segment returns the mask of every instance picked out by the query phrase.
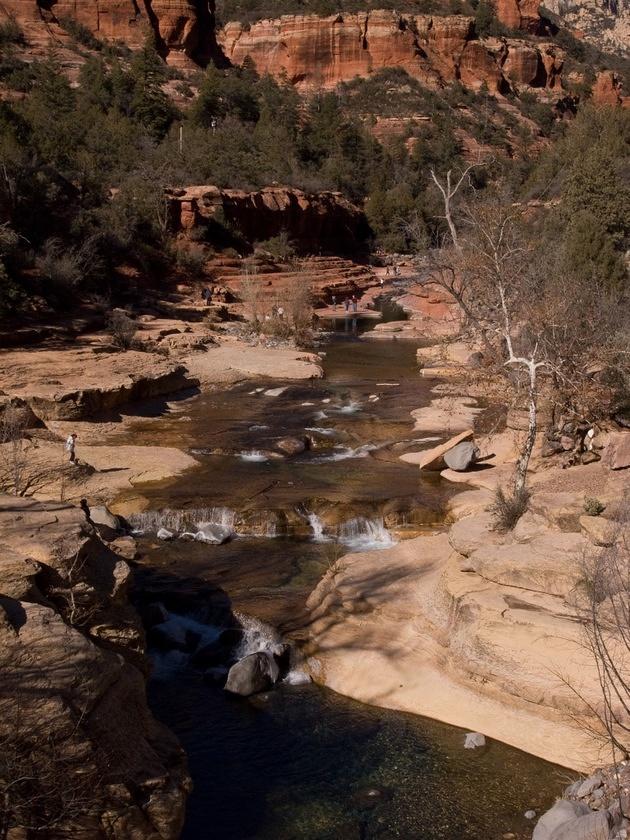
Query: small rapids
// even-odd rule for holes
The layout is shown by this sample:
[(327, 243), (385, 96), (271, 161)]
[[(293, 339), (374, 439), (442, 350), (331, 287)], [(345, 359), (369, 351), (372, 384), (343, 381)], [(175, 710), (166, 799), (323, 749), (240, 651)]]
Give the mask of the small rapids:
[(366, 458), (374, 451), (380, 448), (377, 444), (364, 444), (354, 448), (348, 447), (335, 447), (335, 451), (330, 454), (320, 456), (312, 460), (315, 463), (321, 463), (341, 461), (352, 459), (359, 459)]
[(369, 519), (362, 516), (356, 517), (328, 530), (319, 516), (314, 513), (308, 513), (307, 518), (312, 531), (312, 541), (321, 543), (336, 541), (355, 551), (378, 550), (391, 547), (397, 543), (385, 526), (382, 518)]
[(259, 450), (251, 450), (242, 452), (239, 456), (241, 460), (248, 462), (267, 462), (269, 459), (264, 453)]
[(219, 506), (217, 507), (203, 507), (180, 510), (174, 510), (167, 508), (160, 511), (146, 511), (130, 515), (127, 519), (136, 534), (156, 533), (162, 528), (175, 534), (197, 532), (200, 523), (212, 523), (234, 533), (235, 528), (236, 512), (231, 508)]

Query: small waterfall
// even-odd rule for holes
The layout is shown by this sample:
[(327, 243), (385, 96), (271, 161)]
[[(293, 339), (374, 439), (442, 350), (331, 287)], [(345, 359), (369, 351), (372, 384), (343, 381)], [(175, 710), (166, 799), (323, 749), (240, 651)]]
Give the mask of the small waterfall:
[(270, 625), (254, 617), (235, 611), (234, 615), (242, 627), (244, 634), (243, 639), (235, 653), (235, 658), (240, 659), (253, 653), (264, 652), (278, 654), (282, 653), (282, 641), (279, 632)]
[(328, 542), (331, 538), (326, 536), (324, 532), (324, 524), (316, 513), (307, 513), (307, 519), (312, 531), (312, 539), (316, 542)]
[(384, 549), (394, 545), (395, 541), (385, 526), (382, 518), (369, 519), (360, 515), (340, 525), (337, 530), (337, 535), (339, 542), (356, 550)]
[(233, 533), (235, 524), (236, 512), (229, 508), (220, 506), (216, 507), (193, 508), (182, 510), (172, 510), (167, 508), (161, 511), (146, 511), (130, 515), (128, 520), (136, 533), (156, 533), (161, 527), (175, 534), (196, 531), (200, 522), (220, 525)]
[(239, 456), (243, 461), (252, 462), (264, 462), (268, 461), (268, 457), (264, 453), (259, 450), (242, 451)]

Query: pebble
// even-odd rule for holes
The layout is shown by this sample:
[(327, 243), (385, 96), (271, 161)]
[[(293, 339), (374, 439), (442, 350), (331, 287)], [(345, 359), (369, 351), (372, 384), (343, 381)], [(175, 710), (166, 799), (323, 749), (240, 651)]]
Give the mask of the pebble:
[(533, 820), (536, 816), (536, 811), (534, 810), (529, 810), (525, 812), (524, 817), (529, 820)]

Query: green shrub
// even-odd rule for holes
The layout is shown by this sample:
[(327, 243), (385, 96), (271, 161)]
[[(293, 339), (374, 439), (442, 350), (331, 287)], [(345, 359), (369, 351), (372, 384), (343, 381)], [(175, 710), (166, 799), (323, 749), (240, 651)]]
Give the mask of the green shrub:
[(9, 18), (1, 23), (0, 24), (0, 47), (5, 47), (11, 44), (25, 45), (25, 40), (24, 35), (17, 21), (13, 18)]
[(606, 506), (600, 501), (596, 498), (587, 496), (584, 500), (584, 504), (583, 506), (585, 513), (589, 516), (598, 516), (604, 511)]
[(494, 529), (499, 532), (504, 533), (513, 530), (519, 520), (528, 508), (531, 494), (525, 487), (519, 492), (514, 491), (510, 493), (506, 493), (502, 487), (498, 487), (495, 493), (494, 501), (489, 510), (492, 516)]
[(135, 322), (121, 310), (116, 310), (111, 315), (108, 321), (108, 329), (115, 344), (125, 351), (132, 346), (137, 329)]
[(98, 51), (102, 49), (102, 42), (94, 36), (90, 29), (75, 19), (70, 17), (64, 17), (59, 19), (59, 24), (72, 38), (76, 43), (92, 50)]
[(257, 247), (269, 253), (275, 259), (281, 261), (286, 262), (294, 258), (296, 254), (296, 249), (294, 244), (290, 238), (287, 232), (283, 230), (280, 234), (267, 240), (257, 243)]

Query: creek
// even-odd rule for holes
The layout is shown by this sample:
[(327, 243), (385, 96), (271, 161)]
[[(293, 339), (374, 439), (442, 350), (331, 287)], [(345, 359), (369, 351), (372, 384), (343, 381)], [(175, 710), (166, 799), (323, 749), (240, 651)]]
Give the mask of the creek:
[[(138, 588), (162, 599), (182, 631), (212, 642), (216, 609), (233, 612), (246, 630), (242, 653), (271, 648), (282, 637), (298, 643), (304, 632), (306, 598), (340, 552), (377, 549), (440, 524), (451, 487), (399, 460), (400, 451), (423, 446), (422, 436), (414, 432), (409, 411), (429, 402), (431, 384), (418, 376), (415, 343), (367, 340), (341, 334), (326, 342), (323, 380), (306, 383), (252, 381), (175, 404), (167, 417), (135, 423), (133, 441), (181, 446), (195, 453), (200, 467), (174, 480), (130, 491), (123, 499), (139, 534)], [(464, 731), (412, 715), (365, 706), (305, 681), (299, 667), (272, 691), (245, 700), (230, 695), (183, 650), (155, 650), (148, 697), (155, 714), (177, 734), (187, 752), (195, 788), (190, 798), (184, 838), (311, 840), (358, 838), (405, 838), (409, 840), (500, 840), (505, 835), (530, 839), (532, 827), (523, 812), (548, 808), (563, 786), (559, 768), (495, 741), (482, 750), (463, 750)], [(221, 546), (190, 539), (158, 540), (157, 529), (194, 533), (201, 521), (226, 528), (235, 537)], [(279, 440), (310, 438), (311, 448), (290, 457), (276, 457)]]

